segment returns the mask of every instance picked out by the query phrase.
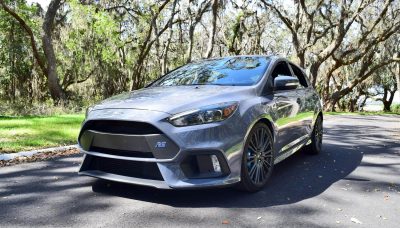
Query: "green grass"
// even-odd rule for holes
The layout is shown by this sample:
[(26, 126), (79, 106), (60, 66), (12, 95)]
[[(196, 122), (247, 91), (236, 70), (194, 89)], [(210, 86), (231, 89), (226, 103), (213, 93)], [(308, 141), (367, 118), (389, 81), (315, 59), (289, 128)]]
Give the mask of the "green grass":
[(81, 124), (84, 118), (83, 114), (70, 114), (68, 115), (63, 115), (39, 117), (32, 116), (24, 117), (0, 117), (0, 153), (10, 153), (28, 150), (58, 146), (64, 145), (75, 144), (77, 140), (77, 138)]
[[(84, 118), (84, 114), (65, 114), (67, 115), (44, 116), (9, 117), (0, 117), (0, 153), (10, 153), (28, 150), (52, 147), (57, 146), (75, 144), (77, 139), (81, 124)], [(325, 115), (374, 115), (395, 114), (397, 113), (371, 112), (357, 112), (353, 113), (347, 112), (324, 112)], [(286, 124), (294, 120), (293, 118), (287, 118), (289, 119), (280, 120), (279, 124), (282, 125)], [(296, 116), (295, 119), (300, 119), (308, 117), (309, 113), (303, 113), (303, 115)]]

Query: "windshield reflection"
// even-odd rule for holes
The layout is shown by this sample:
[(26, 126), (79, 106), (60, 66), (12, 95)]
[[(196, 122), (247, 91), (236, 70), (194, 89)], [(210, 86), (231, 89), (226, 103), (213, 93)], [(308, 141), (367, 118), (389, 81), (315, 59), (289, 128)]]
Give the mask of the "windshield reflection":
[(269, 57), (249, 57), (229, 57), (220, 59), (206, 60), (188, 64), (177, 69), (169, 73), (152, 84), (151, 86), (168, 86), (191, 85), (237, 85), (239, 86), (252, 85), (256, 83), (260, 80), (267, 68), (270, 62)]

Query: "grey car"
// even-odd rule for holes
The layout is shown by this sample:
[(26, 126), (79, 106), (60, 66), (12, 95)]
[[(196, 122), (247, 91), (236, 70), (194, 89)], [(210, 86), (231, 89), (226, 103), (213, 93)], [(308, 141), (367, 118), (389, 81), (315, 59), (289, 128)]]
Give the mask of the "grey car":
[(235, 185), (244, 190), (252, 192), (263, 188), (272, 174), (274, 165), (280, 162), (300, 149), (311, 154), (317, 154), (321, 151), (322, 139), (322, 123), (323, 119), (320, 99), (310, 84), (303, 70), (286, 59), (275, 56), (261, 56), (252, 55), (226, 57), (203, 60), (187, 64), (168, 73), (144, 88), (112, 97), (88, 109), (78, 140), (81, 150), (85, 155), (78, 174), (119, 182), (169, 189), (197, 188)]

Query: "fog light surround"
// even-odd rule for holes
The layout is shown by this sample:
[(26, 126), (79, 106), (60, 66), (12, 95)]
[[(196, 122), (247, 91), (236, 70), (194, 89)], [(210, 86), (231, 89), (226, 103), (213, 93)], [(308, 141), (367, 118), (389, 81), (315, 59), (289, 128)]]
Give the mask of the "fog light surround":
[(193, 150), (189, 151), (186, 151), (184, 156), (180, 162), (180, 167), (184, 175), (189, 179), (215, 178), (223, 177), (230, 174), (230, 170), (226, 160), (222, 152), (217, 150)]
[(211, 155), (211, 159), (213, 166), (215, 172), (221, 173), (221, 167), (218, 159), (216, 155)]

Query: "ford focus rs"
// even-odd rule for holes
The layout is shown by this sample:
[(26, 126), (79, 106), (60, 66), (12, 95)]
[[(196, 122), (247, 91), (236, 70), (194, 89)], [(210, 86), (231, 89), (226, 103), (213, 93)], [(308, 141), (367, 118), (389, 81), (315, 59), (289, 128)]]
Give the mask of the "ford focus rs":
[(321, 151), (322, 139), (322, 115), (320, 99), (310, 84), (303, 70), (286, 59), (274, 56), (233, 56), (193, 62), (173, 70), (142, 89), (112, 97), (88, 109), (78, 139), (79, 146), (85, 155), (78, 174), (114, 181), (147, 186), (172, 189), (211, 187), (235, 185), (246, 191), (258, 191), (268, 182), (275, 165), (300, 149), (311, 154), (317, 154)]

